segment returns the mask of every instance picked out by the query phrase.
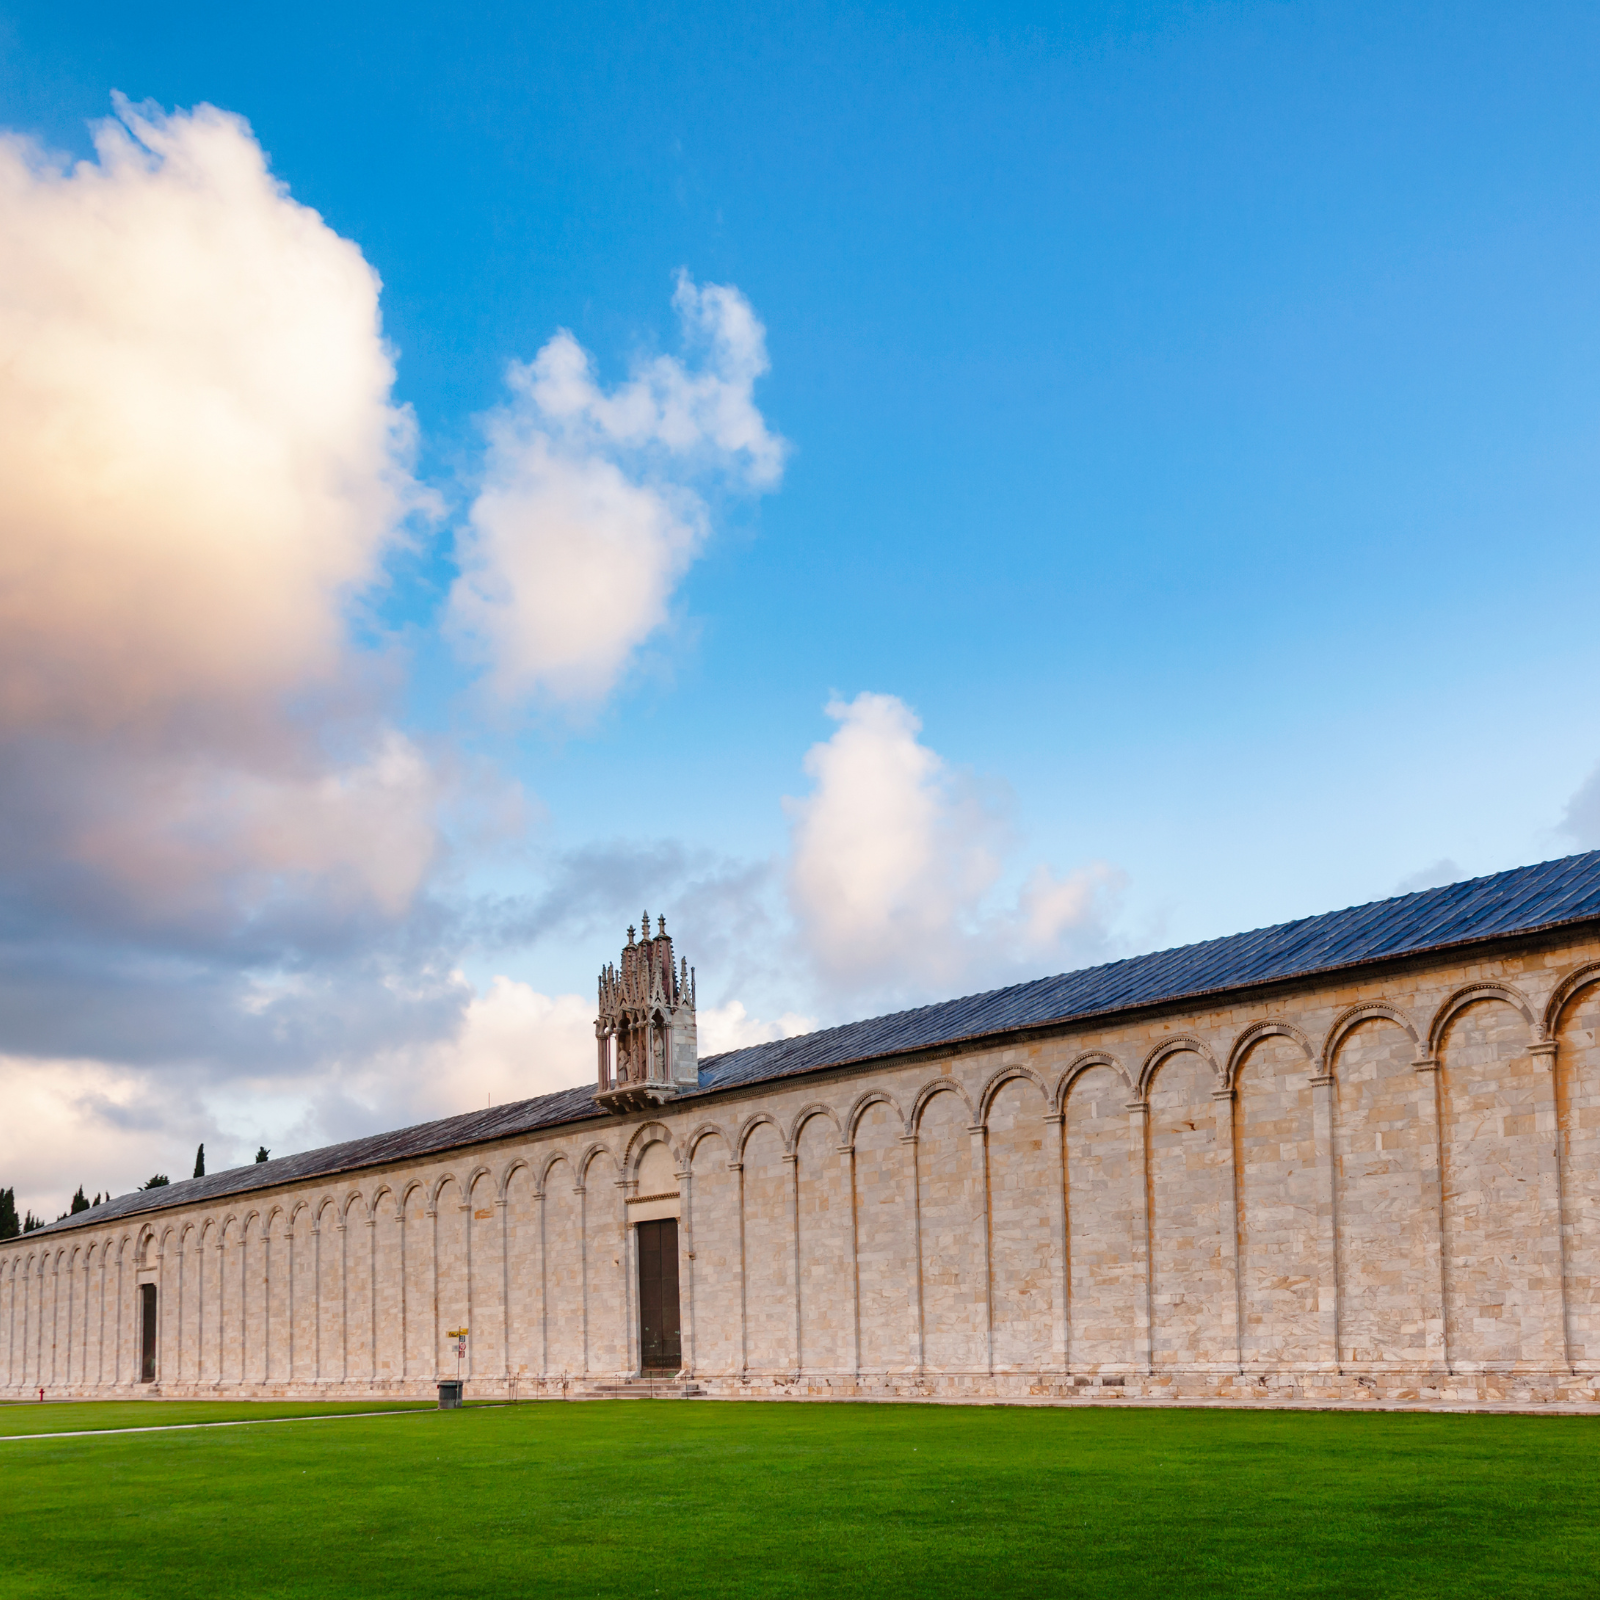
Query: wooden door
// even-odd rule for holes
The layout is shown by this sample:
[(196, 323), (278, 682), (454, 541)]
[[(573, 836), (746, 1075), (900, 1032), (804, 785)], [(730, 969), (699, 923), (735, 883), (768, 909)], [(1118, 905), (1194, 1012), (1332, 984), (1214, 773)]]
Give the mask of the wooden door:
[(665, 1219), (637, 1224), (639, 1283), (641, 1368), (645, 1371), (679, 1371), (681, 1358), (677, 1220)]
[(156, 1375), (157, 1323), (157, 1288), (155, 1284), (147, 1283), (140, 1286), (141, 1333), (141, 1382), (154, 1382)]

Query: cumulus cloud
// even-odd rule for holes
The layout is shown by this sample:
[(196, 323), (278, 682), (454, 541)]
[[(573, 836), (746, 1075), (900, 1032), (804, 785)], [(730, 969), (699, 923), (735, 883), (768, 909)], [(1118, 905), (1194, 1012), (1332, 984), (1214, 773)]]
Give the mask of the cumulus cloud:
[(395, 370), (378, 322), (378, 279), (357, 248), (287, 194), (243, 120), (208, 106), (170, 115), (118, 101), (118, 117), (95, 128), (96, 159), (65, 166), (16, 136), (0, 138), (0, 748), (1, 867), (39, 886), (41, 864), (70, 876), (80, 905), (120, 889), (148, 920), (200, 908), (209, 919), (234, 902), (319, 884), (393, 915), (416, 893), (432, 858), (438, 786), (420, 749), (382, 721), (347, 640), (350, 601), (375, 580), (407, 514), (425, 499), (410, 476), (411, 420), (390, 398)]
[(922, 724), (905, 702), (890, 694), (862, 693), (849, 703), (835, 700), (825, 709), (839, 725), (832, 738), (811, 748), (803, 764), (814, 785), (808, 797), (788, 803), (791, 819), (790, 902), (805, 945), (825, 981), (843, 993), (930, 994), (962, 982), (1001, 981), (1026, 964), (1096, 954), (1104, 943), (1107, 915), (1123, 881), (1117, 870), (1098, 862), (1061, 878), (1043, 864), (1035, 868), (1012, 905), (994, 903), (1009, 844), (1003, 814), (996, 802), (918, 739)]
[(122, 1176), (148, 1177), (150, 1127), (226, 1142), (239, 1094), (304, 1112), (332, 1061), (453, 1033), (472, 994), (450, 981), (449, 917), (428, 895), (442, 858), (440, 815), (455, 793), (452, 766), (393, 725), (391, 669), (381, 654), (351, 644), (351, 608), (377, 582), (410, 514), (430, 504), (411, 476), (412, 420), (393, 400), (394, 361), (380, 330), (378, 278), (356, 247), (288, 194), (243, 120), (207, 106), (169, 114), (117, 101), (117, 118), (94, 129), (95, 159), (67, 164), (16, 136), (0, 136), (0, 1051), (6, 1051), (8, 1124), (31, 1151), (5, 1153), (11, 1171), (60, 1145), (83, 1152), (85, 1183), (120, 1182), (106, 1164), (123, 1139), (141, 1151)]
[[(405, 1062), (397, 1080), (409, 1089), (402, 1120), (450, 1115), (492, 1103), (501, 1104), (592, 1082), (595, 1074), (594, 1000), (576, 994), (546, 995), (523, 982), (498, 974), (466, 1007), (456, 1036), (424, 1046), (422, 1062)], [(388, 1076), (388, 1063), (381, 1056), (375, 1064), (379, 1077)]]
[(121, 729), (220, 704), (229, 709), (337, 676), (344, 659), (343, 599), (371, 579), (414, 493), (406, 467), (411, 422), (389, 399), (395, 369), (378, 327), (378, 279), (357, 248), (286, 194), (243, 120), (207, 106), (171, 117), (119, 103), (119, 119), (96, 127), (97, 161), (63, 167), (17, 136), (0, 137), (0, 608), (0, 714), (9, 728)]
[(254, 754), (192, 748), (130, 749), (114, 741), (89, 745), (28, 739), (0, 741), (0, 757), (11, 758), (0, 778), (0, 871), (15, 906), (26, 906), (36, 927), (76, 921), (100, 930), (201, 946), (249, 926), (262, 935), (288, 918), (306, 932), (311, 914), (328, 931), (342, 924), (368, 935), (373, 924), (400, 918), (413, 907), (441, 851), (436, 817), (453, 784), (416, 743), (393, 729), (375, 728), (366, 747), (344, 762), (330, 762), (309, 743), (267, 763)]
[(637, 365), (630, 379), (608, 392), (597, 383), (590, 358), (569, 331), (558, 332), (529, 364), (513, 363), (507, 376), (511, 400), (489, 417), (484, 481), (457, 549), (462, 571), (449, 600), (451, 627), (465, 649), (488, 666), (488, 681), (500, 697), (580, 704), (596, 702), (618, 682), (638, 647), (668, 621), (672, 592), (707, 537), (709, 510), (697, 486), (707, 481), (752, 492), (771, 489), (781, 477), (786, 445), (768, 429), (753, 399), (754, 382), (768, 369), (764, 328), (736, 288), (696, 284), (680, 273), (674, 300), (693, 364), (665, 354)]
[[(43, 1061), (0, 1054), (0, 1091), (7, 1113), (0, 1121), (0, 1170), (17, 1193), (18, 1210), (31, 1209), (50, 1221), (66, 1210), (73, 1190), (81, 1183), (88, 1192), (126, 1193), (162, 1169), (170, 1176), (187, 1176), (192, 1167), (173, 1168), (206, 1136), (211, 1124), (185, 1107), (177, 1115), (149, 1093), (149, 1086), (133, 1071), (93, 1060), (60, 1059)], [(150, 1164), (170, 1157), (165, 1169)]]
[(816, 1018), (795, 1012), (785, 1012), (772, 1021), (750, 1016), (742, 1002), (735, 999), (717, 1007), (700, 1007), (697, 1012), (697, 1032), (700, 1059), (756, 1044), (807, 1033), (819, 1026)]

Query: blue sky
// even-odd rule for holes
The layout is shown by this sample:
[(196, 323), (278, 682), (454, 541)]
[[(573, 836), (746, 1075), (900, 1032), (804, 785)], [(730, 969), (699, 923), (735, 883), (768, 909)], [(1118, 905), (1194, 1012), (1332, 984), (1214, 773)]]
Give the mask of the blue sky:
[[(170, 130), (203, 104), (242, 118), (291, 198), (375, 271), (393, 386), (381, 403), (410, 409), (407, 509), (363, 501), (372, 532), (337, 593), (343, 652), (325, 672), (267, 672), (241, 701), (182, 690), (231, 666), (175, 654), (157, 739), (148, 701), (98, 722), (73, 709), (10, 714), (29, 818), (1, 871), (0, 1056), (58, 1137), (1, 1155), (44, 1206), (81, 1178), (124, 1186), (205, 1136), (233, 1158), (572, 1080), (593, 974), (641, 903), (670, 915), (726, 1042), (1305, 914), (1600, 844), (1593, 531), (1600, 442), (1600, 134), (1593, 114), (1600, 18), (1563, 6), (631, 7), (285, 7), (239, 16), (198, 8), (0, 6), (0, 122), (67, 161), (85, 159), (118, 91)], [(461, 607), (462, 562), (517, 560), (563, 618), (607, 602), (565, 596), (525, 500), (489, 556), (481, 526), (494, 421), (616, 475), (688, 521), (654, 599), (583, 693), (534, 675), (504, 690), (505, 652)], [(361, 824), (239, 821), (227, 849), (193, 850), (195, 796), (173, 774), (226, 769), (228, 798), (290, 780), (352, 792), (384, 739), (403, 740), (417, 806), (392, 824), (420, 864), (379, 888)], [(745, 445), (620, 441), (602, 409), (654, 362), (676, 382), (712, 374), (782, 458), (765, 477)], [(564, 328), (593, 364), (582, 439), (514, 400), (508, 364), (532, 362)], [(764, 328), (764, 357), (729, 379), (673, 299), (680, 270), (696, 295), (726, 285)], [(107, 870), (104, 826), (39, 824), (60, 784), (140, 795)], [(159, 639), (210, 613), (207, 587), (152, 511), (153, 573), (191, 594)], [(192, 291), (245, 332), (268, 324), (223, 257)], [(45, 301), (14, 250), (0, 297), (69, 331), (83, 296)], [(105, 319), (80, 373), (86, 394), (124, 335)], [(156, 861), (185, 805), (184, 894)], [(28, 527), (94, 566), (97, 537)], [(164, 394), (194, 368), (150, 343)], [(128, 204), (124, 247), (166, 213)], [(75, 626), (39, 611), (76, 672)], [(307, 342), (305, 404), (331, 391)], [(371, 904), (332, 894), (354, 872)]]

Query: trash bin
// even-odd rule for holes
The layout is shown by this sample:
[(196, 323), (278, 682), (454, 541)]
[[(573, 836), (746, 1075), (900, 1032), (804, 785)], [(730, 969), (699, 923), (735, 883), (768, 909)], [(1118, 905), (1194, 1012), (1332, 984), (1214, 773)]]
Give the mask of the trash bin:
[(440, 1381), (438, 1385), (438, 1404), (440, 1409), (461, 1408), (464, 1385), (462, 1381)]

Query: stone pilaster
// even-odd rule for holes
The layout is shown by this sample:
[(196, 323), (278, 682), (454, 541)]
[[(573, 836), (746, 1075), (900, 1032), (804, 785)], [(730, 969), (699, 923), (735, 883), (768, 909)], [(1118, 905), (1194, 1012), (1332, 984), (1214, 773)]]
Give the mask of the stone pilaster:
[(744, 1167), (742, 1160), (728, 1162), (729, 1170), (735, 1174), (737, 1189), (738, 1235), (739, 1312), (738, 1369), (741, 1380), (748, 1374), (748, 1277), (746, 1255), (745, 1197)]
[(781, 1158), (789, 1174), (789, 1196), (792, 1280), (793, 1285), (791, 1338), (795, 1359), (795, 1370), (797, 1377), (805, 1368), (802, 1343), (802, 1294), (801, 1285), (802, 1263), (800, 1231), (799, 1172), (798, 1152), (790, 1150), (783, 1153)]
[(1425, 1358), (1436, 1372), (1447, 1373), (1451, 1367), (1446, 1312), (1446, 1262), (1444, 1240), (1443, 1187), (1443, 1159), (1439, 1071), (1439, 1061), (1428, 1055), (1414, 1062), (1417, 1085), (1417, 1110), (1421, 1135), (1418, 1150), (1421, 1161), (1423, 1279), (1418, 1289), (1423, 1312)]
[(689, 1377), (695, 1374), (695, 1248), (693, 1198), (693, 1171), (686, 1154), (684, 1164), (676, 1173), (681, 1197), (683, 1263), (681, 1318), (681, 1367), (683, 1376)]
[(575, 1193), (578, 1199), (579, 1223), (581, 1298), (581, 1340), (582, 1374), (587, 1379), (589, 1372), (589, 1281), (587, 1240), (587, 1186), (581, 1181), (575, 1185)]
[(850, 1239), (850, 1274), (851, 1310), (849, 1326), (849, 1366), (853, 1382), (859, 1385), (861, 1374), (861, 1297), (859, 1251), (859, 1226), (855, 1150), (854, 1143), (842, 1143), (837, 1150), (845, 1162), (847, 1169), (847, 1189), (850, 1205), (849, 1229)]
[(1065, 1373), (1069, 1365), (1070, 1301), (1071, 1276), (1068, 1243), (1067, 1216), (1067, 1184), (1064, 1115), (1057, 1110), (1044, 1117), (1054, 1193), (1050, 1213), (1054, 1258), (1060, 1270), (1056, 1285), (1050, 1364)]
[(1139, 1290), (1135, 1301), (1132, 1358), (1136, 1368), (1148, 1376), (1152, 1371), (1153, 1288), (1150, 1219), (1148, 1124), (1150, 1108), (1146, 1100), (1128, 1102), (1130, 1153), (1134, 1200), (1131, 1231), (1134, 1257), (1139, 1275)]
[(994, 1369), (994, 1338), (993, 1277), (987, 1129), (980, 1123), (969, 1127), (974, 1175), (974, 1238), (979, 1248), (979, 1274), (983, 1292), (983, 1324), (985, 1372), (992, 1376)]
[(920, 1378), (925, 1372), (925, 1339), (923, 1279), (921, 1239), (920, 1174), (918, 1159), (918, 1136), (914, 1131), (901, 1135), (900, 1143), (910, 1149), (910, 1214), (911, 1222), (910, 1257), (913, 1269), (913, 1292), (911, 1296), (911, 1368)]
[(1310, 1080), (1313, 1098), (1313, 1133), (1316, 1176), (1316, 1257), (1315, 1264), (1318, 1364), (1327, 1371), (1337, 1371), (1342, 1361), (1339, 1319), (1340, 1295), (1338, 1252), (1337, 1157), (1335, 1136), (1336, 1084), (1332, 1074), (1316, 1070)]
[(378, 1238), (376, 1214), (370, 1210), (364, 1224), (367, 1231), (367, 1249), (369, 1265), (369, 1381), (376, 1382), (378, 1371), (378, 1320), (377, 1301), (378, 1287), (377, 1264)]
[(1536, 1131), (1550, 1151), (1549, 1158), (1540, 1157), (1539, 1174), (1540, 1232), (1542, 1241), (1553, 1241), (1554, 1249), (1547, 1244), (1541, 1254), (1551, 1259), (1551, 1266), (1558, 1278), (1560, 1317), (1560, 1364), (1571, 1373), (1572, 1357), (1565, 1209), (1565, 1171), (1563, 1131), (1560, 1126), (1557, 1076), (1559, 1051), (1555, 1040), (1537, 1040), (1530, 1048), (1546, 1090), (1536, 1111)]
[(1237, 1371), (1242, 1365), (1242, 1290), (1240, 1264), (1239, 1190), (1235, 1120), (1237, 1113), (1237, 1095), (1232, 1086), (1213, 1091), (1212, 1098), (1217, 1107), (1217, 1133), (1226, 1143), (1228, 1153), (1227, 1182), (1223, 1198), (1226, 1214), (1222, 1221), (1221, 1234), (1225, 1273), (1231, 1287), (1233, 1338), (1233, 1365)]

